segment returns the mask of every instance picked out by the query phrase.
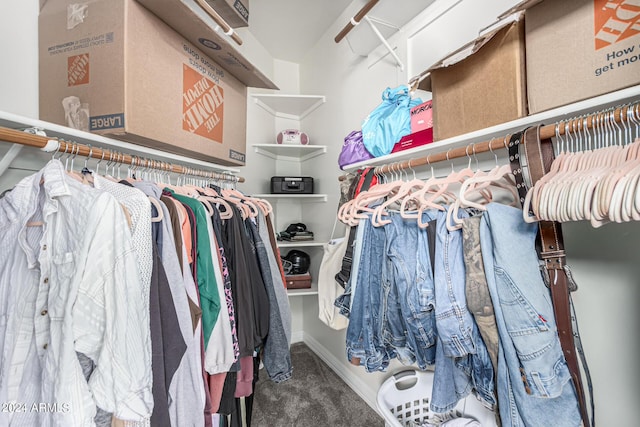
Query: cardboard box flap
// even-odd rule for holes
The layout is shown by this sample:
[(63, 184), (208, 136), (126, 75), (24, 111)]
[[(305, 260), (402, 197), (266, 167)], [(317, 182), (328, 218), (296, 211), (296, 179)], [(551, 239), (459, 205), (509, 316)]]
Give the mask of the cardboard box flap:
[(530, 8), (543, 1), (544, 0), (524, 0), (522, 1), (506, 11), (497, 18), (500, 20), (518, 12), (522, 12)]
[(416, 79), (421, 82), (418, 87), (423, 90), (432, 91), (430, 73), (436, 70), (454, 65), (468, 58), (479, 50), (503, 29), (521, 20), (524, 16), (524, 12), (517, 12), (499, 20), (487, 27), (481, 30), (478, 37), (445, 57), (430, 67)]

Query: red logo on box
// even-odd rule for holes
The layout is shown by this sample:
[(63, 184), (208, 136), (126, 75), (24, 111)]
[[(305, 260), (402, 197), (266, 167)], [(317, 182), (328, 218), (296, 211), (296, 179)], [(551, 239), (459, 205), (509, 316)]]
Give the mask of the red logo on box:
[(222, 144), (223, 130), (224, 100), (223, 89), (197, 71), (183, 64), (183, 129)]
[(640, 0), (594, 0), (594, 24), (595, 46), (596, 50), (604, 48), (640, 33)]
[(75, 86), (89, 83), (89, 67), (90, 63), (89, 58), (89, 53), (68, 57), (68, 86)]

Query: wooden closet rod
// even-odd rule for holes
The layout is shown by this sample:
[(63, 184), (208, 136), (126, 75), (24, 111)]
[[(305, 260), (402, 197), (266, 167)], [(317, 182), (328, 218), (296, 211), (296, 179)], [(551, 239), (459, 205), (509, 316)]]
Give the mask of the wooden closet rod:
[[(546, 139), (565, 134), (566, 130), (570, 133), (579, 133), (589, 129), (596, 127), (605, 126), (605, 123), (628, 121), (628, 113), (631, 109), (635, 118), (640, 117), (640, 103), (632, 103), (612, 109), (601, 111), (571, 119), (560, 121), (550, 125), (542, 126), (540, 130), (540, 139)], [(507, 148), (505, 141), (510, 140), (511, 134), (507, 134), (502, 138), (493, 138), (489, 141), (473, 143), (464, 147), (454, 148), (447, 151), (430, 154), (425, 157), (416, 158), (405, 161), (375, 167), (375, 172), (380, 174), (423, 166), (438, 162), (451, 160), (456, 158), (467, 157), (475, 154)], [(345, 180), (348, 176), (340, 175), (339, 181)], [(605, 129), (611, 132), (613, 129)]]
[(210, 171), (183, 166), (127, 154), (115, 151), (59, 139), (34, 134), (0, 126), (0, 141), (4, 141), (42, 149), (49, 152), (54, 151), (98, 159), (145, 168), (150, 168), (172, 173), (181, 174), (217, 180), (236, 182), (245, 182), (245, 178), (234, 175)]
[(334, 39), (336, 43), (339, 43), (354, 27), (360, 23), (360, 22), (365, 16), (380, 0), (371, 0), (361, 8), (355, 16), (351, 18), (350, 22), (345, 25), (345, 26), (338, 34)]
[(238, 45), (242, 45), (243, 43), (242, 39), (239, 36), (229, 24), (204, 0), (196, 0), (202, 9), (220, 26), (224, 33), (232, 38)]

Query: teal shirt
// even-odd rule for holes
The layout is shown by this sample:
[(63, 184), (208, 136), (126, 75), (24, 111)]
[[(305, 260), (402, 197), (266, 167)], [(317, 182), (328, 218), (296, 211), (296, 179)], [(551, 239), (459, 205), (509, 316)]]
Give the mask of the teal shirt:
[(201, 301), (202, 319), (205, 350), (220, 311), (220, 300), (212, 260), (212, 244), (209, 237), (207, 223), (210, 219), (206, 210), (202, 204), (196, 199), (178, 194), (168, 188), (164, 190), (170, 192), (175, 199), (191, 208), (194, 213), (196, 219), (197, 237), (197, 282)]

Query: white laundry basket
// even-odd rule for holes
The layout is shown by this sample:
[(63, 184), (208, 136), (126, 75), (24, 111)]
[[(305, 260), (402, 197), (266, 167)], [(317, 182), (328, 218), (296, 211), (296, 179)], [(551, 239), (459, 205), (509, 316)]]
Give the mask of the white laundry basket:
[[(390, 377), (381, 385), (377, 395), (377, 408), (384, 418), (386, 427), (398, 427), (419, 426), (432, 419), (434, 415), (430, 409), (430, 405), (433, 382), (433, 371), (404, 370)], [(475, 419), (484, 427), (492, 427), (496, 426), (494, 413), (485, 407), (472, 395), (458, 403), (455, 409), (458, 416)]]

